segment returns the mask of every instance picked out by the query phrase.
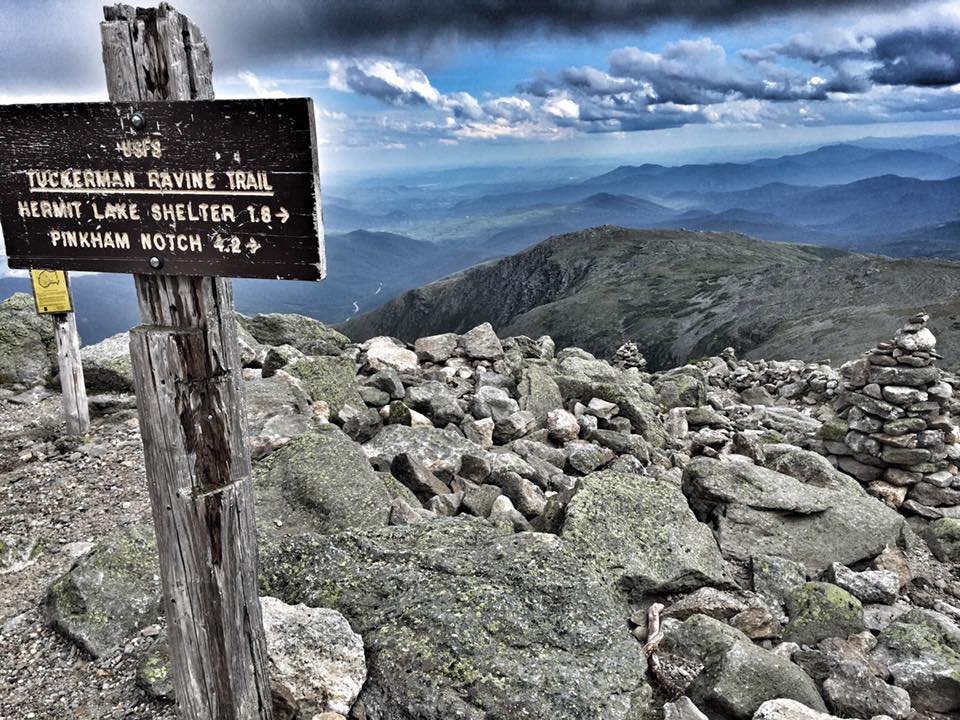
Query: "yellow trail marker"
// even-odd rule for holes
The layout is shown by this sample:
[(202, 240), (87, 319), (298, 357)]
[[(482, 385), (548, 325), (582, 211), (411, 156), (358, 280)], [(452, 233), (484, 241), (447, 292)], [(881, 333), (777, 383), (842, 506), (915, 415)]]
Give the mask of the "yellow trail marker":
[(32, 269), (31, 275), (37, 310), (41, 314), (54, 314), (72, 312), (73, 310), (66, 273), (62, 270)]

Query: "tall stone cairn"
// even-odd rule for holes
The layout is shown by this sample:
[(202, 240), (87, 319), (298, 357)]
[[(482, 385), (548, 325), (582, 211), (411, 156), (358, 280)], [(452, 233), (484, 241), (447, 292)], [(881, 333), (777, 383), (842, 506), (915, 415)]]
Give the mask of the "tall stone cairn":
[(942, 357), (935, 350), (936, 338), (927, 327), (928, 314), (918, 313), (898, 331), (892, 341), (880, 343), (861, 357), (842, 365), (843, 390), (837, 401), (838, 416), (824, 445), (840, 467), (866, 484), (869, 492), (903, 511), (931, 518), (943, 516), (942, 508), (960, 506), (960, 433), (950, 413), (954, 389), (935, 362)]
[(629, 341), (622, 344), (615, 352), (610, 363), (621, 369), (638, 368), (642, 373), (646, 368), (647, 362), (635, 342)]

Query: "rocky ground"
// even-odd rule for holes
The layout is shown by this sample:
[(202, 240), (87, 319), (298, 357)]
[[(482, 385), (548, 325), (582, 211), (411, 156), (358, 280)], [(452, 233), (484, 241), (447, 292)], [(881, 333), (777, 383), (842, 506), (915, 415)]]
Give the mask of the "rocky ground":
[[(240, 333), (259, 532), (263, 602), (278, 718), (372, 720), (656, 719), (821, 720), (832, 717), (931, 720), (960, 717), (960, 504), (957, 380), (942, 371), (924, 318), (913, 318), (896, 338), (842, 368), (799, 362), (740, 361), (731, 352), (653, 375), (635, 346), (626, 345), (607, 361), (575, 348), (557, 349), (550, 338), (498, 338), (489, 326), (405, 343), (378, 337), (359, 345), (317, 322), (292, 316), (243, 318)], [(125, 343), (119, 338), (83, 350), (95, 424), (87, 438), (63, 438), (56, 395), (48, 395), (49, 365), (0, 361), (0, 668), (0, 718), (173, 718), (155, 555)], [(0, 335), (41, 356), (49, 340), (9, 308), (0, 307)]]

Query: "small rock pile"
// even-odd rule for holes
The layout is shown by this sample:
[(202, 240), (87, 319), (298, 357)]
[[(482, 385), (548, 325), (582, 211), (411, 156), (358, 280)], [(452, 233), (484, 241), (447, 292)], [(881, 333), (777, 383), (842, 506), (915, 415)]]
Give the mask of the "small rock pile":
[(936, 338), (927, 327), (928, 315), (919, 312), (899, 330), (892, 341), (880, 343), (860, 358), (841, 366), (845, 388), (835, 404), (838, 415), (821, 429), (824, 451), (842, 469), (867, 485), (869, 491), (892, 506), (929, 519), (936, 519), (960, 506), (960, 468), (960, 433), (951, 415), (954, 389), (937, 366)]
[(758, 400), (755, 404), (770, 404), (775, 399), (795, 401), (810, 406), (818, 405), (835, 397), (840, 387), (841, 379), (838, 372), (827, 363), (807, 363), (796, 360), (779, 361), (762, 359), (754, 361), (737, 359), (734, 348), (726, 348), (718, 356), (705, 359), (697, 364), (704, 370), (711, 386), (746, 392), (746, 399)]

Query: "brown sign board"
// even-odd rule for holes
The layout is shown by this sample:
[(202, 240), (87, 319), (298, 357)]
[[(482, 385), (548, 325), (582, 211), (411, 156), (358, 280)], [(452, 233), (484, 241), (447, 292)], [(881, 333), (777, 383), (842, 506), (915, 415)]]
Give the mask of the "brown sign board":
[(325, 275), (316, 138), (311, 99), (290, 99), (22, 105), (0, 105), (0, 217), (9, 265), (14, 268), (39, 268), (127, 273), (321, 280)]

